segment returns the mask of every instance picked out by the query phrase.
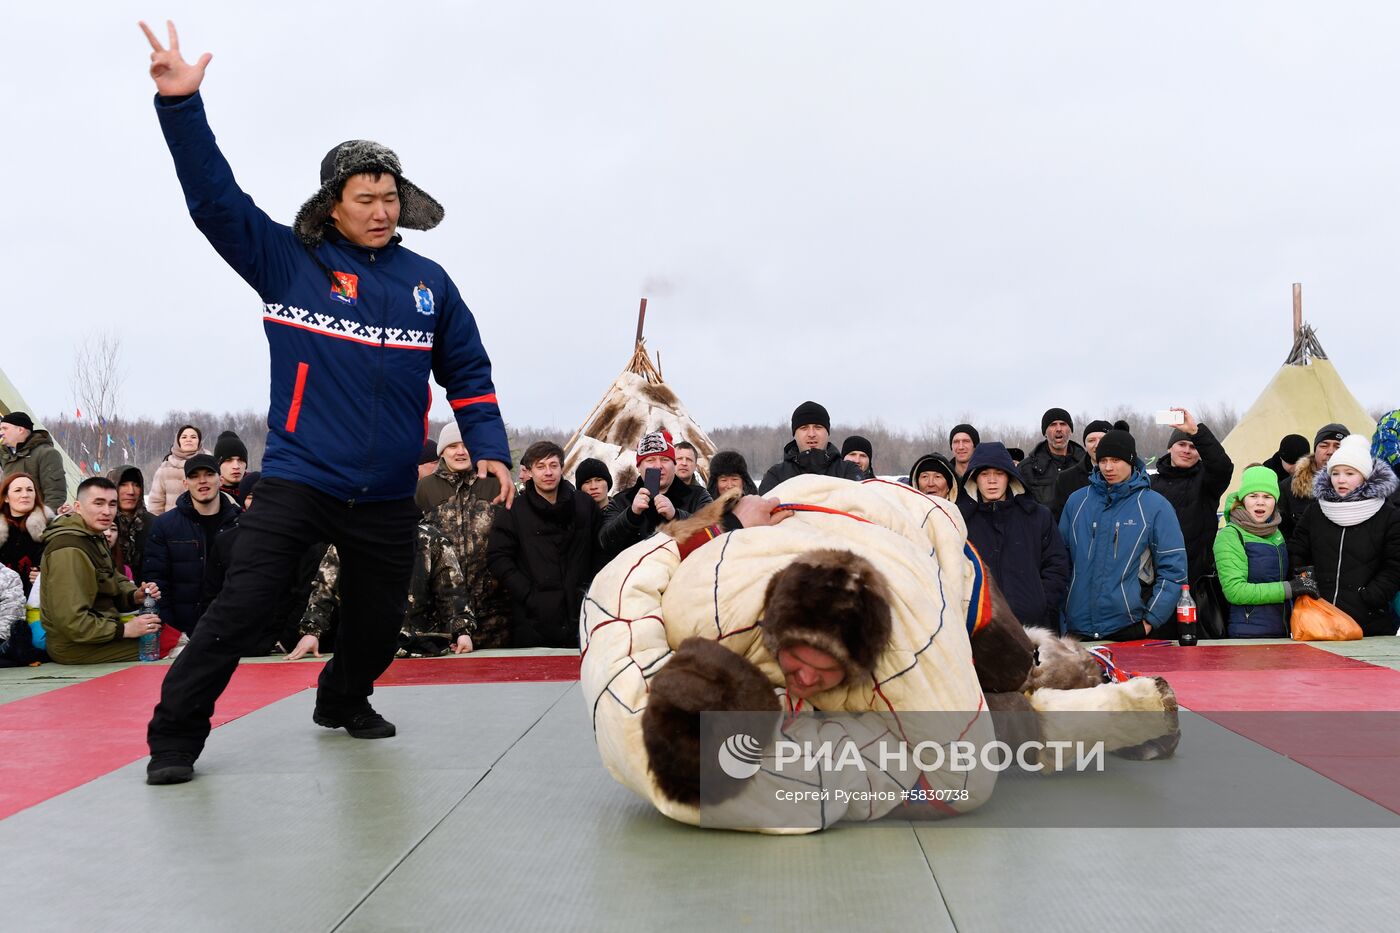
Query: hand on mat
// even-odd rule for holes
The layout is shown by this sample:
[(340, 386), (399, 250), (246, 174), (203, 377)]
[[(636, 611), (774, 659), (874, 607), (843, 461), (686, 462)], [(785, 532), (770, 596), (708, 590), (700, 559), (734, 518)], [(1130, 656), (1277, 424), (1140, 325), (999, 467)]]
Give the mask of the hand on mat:
[(150, 28), (143, 22), (138, 23), (153, 49), (149, 72), (156, 84), (158, 92), (162, 97), (177, 97), (190, 95), (198, 91), (208, 65), (212, 58), (212, 54), (205, 52), (193, 66), (185, 61), (180, 52), (178, 34), (172, 21), (167, 20), (169, 48), (163, 47)]
[(138, 616), (125, 623), (123, 629), (123, 638), (138, 638), (148, 634), (157, 633), (162, 625), (158, 616), (148, 614)]
[(492, 504), (503, 504), (507, 509), (511, 508), (515, 494), (515, 488), (510, 471), (505, 464), (499, 461), (485, 459), (477, 461), (477, 468), (478, 478), (485, 478), (488, 472), (496, 477), (499, 482), (502, 491), (492, 500)]
[(456, 640), (452, 647), (453, 654), (461, 654), (470, 653), (473, 649), (472, 638), (468, 635), (461, 635)]
[(297, 660), (306, 656), (309, 652), (317, 658), (321, 657), (319, 650), (319, 637), (314, 635), (305, 635), (300, 639), (295, 647), (285, 656), (285, 660)]
[(755, 495), (749, 495), (741, 498), (732, 512), (745, 528), (756, 527), (776, 524), (791, 517), (793, 513), (789, 511), (774, 512), (774, 508), (780, 504), (780, 500), (775, 497), (767, 498)]

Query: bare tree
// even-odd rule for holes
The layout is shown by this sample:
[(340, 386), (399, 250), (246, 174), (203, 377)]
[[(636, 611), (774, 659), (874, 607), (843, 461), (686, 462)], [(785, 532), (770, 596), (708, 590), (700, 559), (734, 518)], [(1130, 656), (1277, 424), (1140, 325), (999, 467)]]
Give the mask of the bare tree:
[(85, 337), (75, 354), (71, 385), (77, 413), (74, 435), (77, 441), (76, 448), (72, 452), (81, 463), (86, 463), (89, 473), (98, 472), (98, 465), (110, 461), (111, 446), (106, 440), (122, 436), (117, 423), (124, 375), (121, 363), (121, 338), (113, 331), (106, 331)]

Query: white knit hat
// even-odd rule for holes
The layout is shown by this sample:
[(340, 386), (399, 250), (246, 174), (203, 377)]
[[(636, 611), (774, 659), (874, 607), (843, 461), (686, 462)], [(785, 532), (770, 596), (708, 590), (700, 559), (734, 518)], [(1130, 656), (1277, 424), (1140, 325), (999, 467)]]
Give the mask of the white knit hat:
[(451, 445), (462, 441), (460, 429), (455, 420), (450, 420), (442, 429), (439, 435), (437, 446), (438, 455), (441, 456), (447, 447)]
[(1341, 441), (1338, 448), (1331, 456), (1328, 462), (1328, 470), (1329, 474), (1341, 465), (1353, 468), (1364, 477), (1369, 477), (1373, 467), (1373, 459), (1370, 452), (1370, 442), (1368, 437), (1358, 434), (1351, 434)]

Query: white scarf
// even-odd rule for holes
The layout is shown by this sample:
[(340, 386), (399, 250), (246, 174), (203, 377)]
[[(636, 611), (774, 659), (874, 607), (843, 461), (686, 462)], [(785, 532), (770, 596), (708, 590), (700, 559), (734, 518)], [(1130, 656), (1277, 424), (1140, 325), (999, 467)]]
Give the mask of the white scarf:
[(1350, 527), (1361, 524), (1375, 515), (1387, 501), (1383, 497), (1362, 500), (1350, 501), (1328, 501), (1324, 499), (1317, 500), (1317, 504), (1321, 507), (1325, 516), (1336, 525), (1343, 527)]

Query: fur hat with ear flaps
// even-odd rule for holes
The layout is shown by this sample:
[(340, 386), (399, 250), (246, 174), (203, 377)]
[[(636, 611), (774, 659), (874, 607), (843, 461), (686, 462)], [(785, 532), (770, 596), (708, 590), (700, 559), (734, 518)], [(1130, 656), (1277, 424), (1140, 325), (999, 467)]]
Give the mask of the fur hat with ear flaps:
[(890, 590), (886, 578), (869, 561), (849, 551), (825, 549), (804, 553), (770, 579), (766, 592), (761, 626), (764, 644), (776, 660), (779, 650), (797, 644), (809, 645), (829, 654), (843, 665), (849, 682), (871, 677), (878, 659), (890, 642), (893, 628)]
[(703, 773), (706, 802), (719, 802), (740, 792), (745, 784), (725, 777), (713, 755), (702, 761), (700, 734), (700, 712), (746, 711), (780, 713), (780, 705), (773, 685), (755, 665), (714, 641), (695, 637), (686, 639), (649, 683), (648, 700), (642, 719), (643, 738), (650, 769), (659, 789), (669, 798), (684, 804), (700, 805)]
[(347, 180), (354, 175), (368, 173), (390, 173), (397, 181), (400, 209), (398, 227), (417, 230), (429, 230), (441, 223), (445, 212), (441, 204), (404, 177), (399, 159), (393, 151), (378, 143), (367, 140), (349, 140), (334, 147), (323, 158), (320, 169), (321, 187), (298, 211), (293, 224), (294, 233), (307, 245), (316, 246), (322, 241), (325, 225), (331, 222), (331, 211)]

